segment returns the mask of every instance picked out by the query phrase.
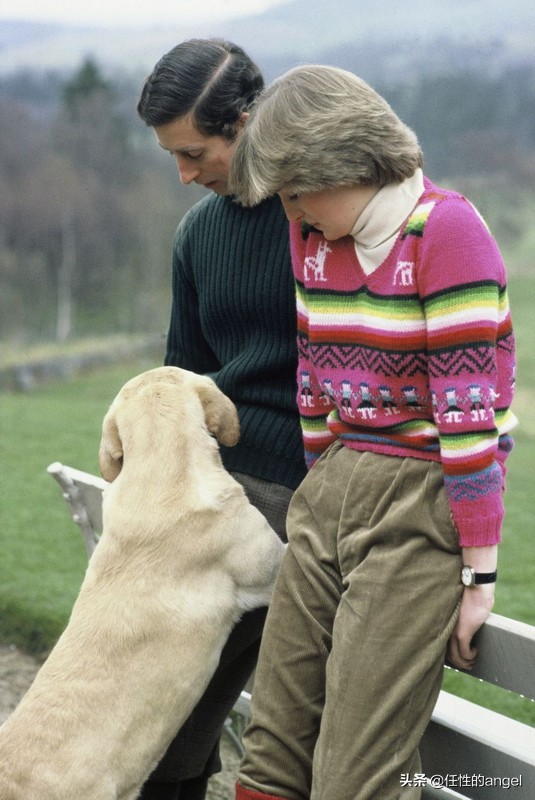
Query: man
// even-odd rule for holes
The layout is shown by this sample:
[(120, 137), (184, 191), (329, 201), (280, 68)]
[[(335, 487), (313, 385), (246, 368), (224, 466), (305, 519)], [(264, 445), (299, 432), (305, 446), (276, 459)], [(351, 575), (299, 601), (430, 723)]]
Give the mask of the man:
[[(195, 39), (178, 45), (160, 60), (144, 84), (138, 106), (139, 117), (154, 130), (159, 145), (174, 157), (182, 183), (199, 183), (212, 192), (189, 211), (178, 226), (173, 249), (173, 297), (165, 363), (209, 375), (234, 402), (240, 414), (241, 438), (236, 448), (222, 448), (222, 460), (280, 536), (285, 539), (285, 517), (290, 498), (306, 472), (295, 397), (296, 343), (295, 300), (289, 252), (287, 223), (279, 198), (270, 198), (254, 209), (244, 209), (229, 195), (228, 180), (232, 158), (251, 104), (264, 86), (260, 70), (240, 47), (224, 41)], [(255, 667), (266, 609), (247, 613), (233, 631), (222, 654), (218, 669), (204, 696), (143, 789), (141, 800), (199, 800), (205, 797), (208, 778), (220, 768), (218, 745), (222, 724)]]

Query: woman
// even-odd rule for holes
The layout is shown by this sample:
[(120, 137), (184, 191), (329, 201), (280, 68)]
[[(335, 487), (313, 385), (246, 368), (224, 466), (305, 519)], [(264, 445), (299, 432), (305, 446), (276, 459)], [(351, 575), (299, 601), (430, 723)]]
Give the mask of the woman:
[(290, 222), (292, 260), (297, 289), (299, 405), (309, 472), (292, 499), (287, 522), (289, 545), (268, 615), (255, 682), (252, 722), (245, 737), (246, 754), (240, 769), (237, 797), (241, 800), (276, 798), (338, 800), (420, 797), (418, 742), (429, 720), (439, 690), (446, 650), (453, 665), (470, 670), (477, 655), (471, 640), (492, 609), (503, 511), (504, 463), (512, 444), (508, 434), (515, 422), (510, 409), (514, 380), (514, 346), (503, 263), (494, 240), (473, 206), (459, 194), (436, 187), (422, 174), (422, 156), (416, 136), (369, 86), (350, 73), (330, 67), (306, 66), (289, 71), (261, 96), (248, 121), (233, 160), (230, 186), (245, 205), (253, 205), (278, 191)]

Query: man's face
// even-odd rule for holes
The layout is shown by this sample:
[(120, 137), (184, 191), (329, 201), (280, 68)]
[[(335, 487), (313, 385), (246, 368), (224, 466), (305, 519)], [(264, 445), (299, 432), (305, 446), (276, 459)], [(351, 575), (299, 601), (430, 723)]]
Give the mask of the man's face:
[[(186, 185), (194, 182), (220, 195), (229, 195), (228, 182), (231, 163), (238, 138), (232, 141), (218, 135), (207, 136), (198, 131), (189, 114), (162, 125), (153, 127), (160, 147), (172, 154), (176, 162), (181, 182)], [(241, 128), (247, 116), (243, 114), (239, 126)]]

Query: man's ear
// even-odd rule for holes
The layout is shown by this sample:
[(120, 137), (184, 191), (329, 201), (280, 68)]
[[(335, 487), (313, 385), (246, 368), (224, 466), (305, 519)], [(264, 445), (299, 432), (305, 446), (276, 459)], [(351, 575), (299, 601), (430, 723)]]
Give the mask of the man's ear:
[(102, 476), (106, 481), (111, 482), (119, 475), (122, 465), (123, 451), (115, 416), (114, 410), (112, 407), (106, 415), (103, 422), (102, 434), (99, 452), (99, 463)]
[(242, 111), (240, 116), (235, 126), (236, 131), (236, 135), (239, 135), (242, 131), (250, 115), (248, 111)]

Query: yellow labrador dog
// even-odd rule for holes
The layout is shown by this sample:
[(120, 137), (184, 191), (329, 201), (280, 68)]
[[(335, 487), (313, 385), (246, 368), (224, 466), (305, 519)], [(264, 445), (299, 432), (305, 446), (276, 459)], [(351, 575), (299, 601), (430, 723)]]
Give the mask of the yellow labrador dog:
[(133, 800), (209, 683), (230, 630), (245, 610), (268, 604), (284, 547), (263, 516), (249, 503), (241, 486), (223, 468), (216, 439), (231, 446), (240, 438), (236, 409), (210, 379), (171, 366), (146, 372), (125, 384), (104, 419), (100, 455), (102, 477), (111, 482), (103, 497), (103, 536), (94, 552), (67, 627), (21, 703), (0, 729), (0, 800)]

